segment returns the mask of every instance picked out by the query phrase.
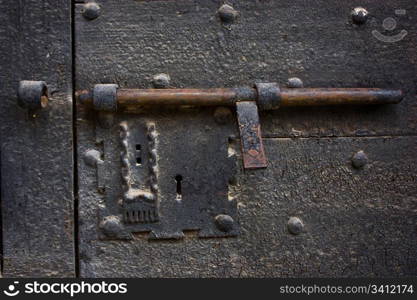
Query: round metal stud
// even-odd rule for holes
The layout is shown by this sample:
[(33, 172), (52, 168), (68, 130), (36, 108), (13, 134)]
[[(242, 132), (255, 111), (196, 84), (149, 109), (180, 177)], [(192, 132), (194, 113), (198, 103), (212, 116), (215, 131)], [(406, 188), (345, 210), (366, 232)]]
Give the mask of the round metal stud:
[(87, 19), (90, 20), (96, 19), (100, 14), (100, 7), (97, 3), (93, 2), (89, 2), (85, 4), (82, 11), (83, 16)]
[(169, 75), (164, 73), (161, 73), (154, 76), (152, 82), (154, 87), (158, 89), (168, 88), (170, 85), (170, 77)]
[(300, 78), (294, 77), (290, 78), (289, 78), (287, 82), (287, 87), (290, 88), (303, 88), (303, 82)]
[(101, 156), (100, 152), (94, 149), (90, 149), (89, 151), (88, 149), (84, 155), (84, 160), (86, 164), (92, 167), (96, 167), (97, 165), (98, 164), (104, 162), (101, 160)]
[(218, 11), (220, 19), (225, 23), (230, 23), (234, 22), (238, 15), (238, 12), (231, 6), (227, 4), (225, 4), (221, 6)]
[(353, 155), (352, 160), (351, 158), (352, 165), (354, 168), (359, 169), (363, 168), (368, 162), (368, 158), (364, 151), (361, 150), (359, 151)]
[(352, 10), (351, 15), (353, 22), (357, 24), (363, 24), (367, 21), (369, 13), (368, 12), (365, 8), (361, 7), (357, 7)]
[(215, 223), (217, 227), (220, 231), (227, 232), (231, 231), (233, 229), (234, 225), (234, 221), (232, 217), (228, 215), (220, 214), (215, 217)]
[(109, 238), (115, 238), (121, 235), (124, 231), (124, 227), (119, 218), (120, 217), (114, 216), (107, 216), (100, 222), (99, 227), (104, 235)]
[(288, 230), (291, 234), (298, 235), (303, 231), (304, 227), (302, 220), (297, 217), (291, 217), (288, 222), (287, 225)]

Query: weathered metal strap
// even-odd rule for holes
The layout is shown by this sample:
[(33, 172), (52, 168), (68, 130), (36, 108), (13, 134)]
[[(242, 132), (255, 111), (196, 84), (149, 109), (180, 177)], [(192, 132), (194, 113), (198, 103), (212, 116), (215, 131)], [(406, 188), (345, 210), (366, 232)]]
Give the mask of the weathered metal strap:
[(236, 104), (237, 110), (237, 115), (238, 123), (241, 139), (241, 144), (244, 166), (245, 169), (267, 168), (267, 161), (263, 145), (257, 105), (251, 101), (243, 101)]

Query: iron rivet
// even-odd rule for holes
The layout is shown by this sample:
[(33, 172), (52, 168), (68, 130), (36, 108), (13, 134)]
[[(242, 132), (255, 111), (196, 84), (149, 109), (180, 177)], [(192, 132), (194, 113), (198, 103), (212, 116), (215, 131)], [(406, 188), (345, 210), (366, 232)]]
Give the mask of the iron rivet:
[(170, 85), (170, 77), (169, 75), (164, 73), (162, 73), (155, 75), (153, 78), (152, 83), (154, 87), (159, 89), (168, 88)]
[(100, 222), (99, 227), (104, 235), (108, 237), (113, 238), (120, 236), (120, 234), (124, 232), (124, 228), (118, 216), (107, 216)]
[(351, 160), (353, 168), (360, 169), (362, 168), (367, 164), (368, 160), (368, 158), (366, 154), (362, 151), (363, 150), (359, 151), (355, 154), (353, 156)]
[(92, 167), (96, 167), (97, 165), (98, 164), (103, 162), (101, 159), (101, 155), (99, 151), (92, 149), (87, 151), (86, 152), (84, 156), (84, 160), (86, 164)]
[(232, 6), (225, 4), (219, 8), (218, 12), (221, 20), (226, 23), (232, 23), (236, 18), (238, 14), (238, 13)]
[(288, 222), (287, 226), (290, 233), (296, 235), (300, 234), (303, 230), (304, 229), (304, 225), (302, 221), (302, 220), (297, 217), (291, 217)]
[(93, 2), (89, 2), (85, 4), (83, 9), (82, 12), (83, 15), (86, 19), (91, 20), (96, 19), (100, 14), (100, 7), (97, 3)]
[(294, 77), (293, 78), (289, 78), (287, 82), (287, 87), (290, 88), (302, 88), (303, 86), (303, 82), (300, 78)]
[(357, 24), (363, 24), (367, 21), (369, 13), (368, 12), (365, 8), (359, 7), (357, 7), (352, 10), (351, 15), (353, 22), (355, 22)]
[(215, 217), (215, 223), (218, 229), (224, 232), (228, 232), (232, 230), (234, 226), (234, 221), (232, 217), (228, 215), (226, 215), (220, 214)]
[(232, 113), (229, 108), (225, 107), (219, 107), (215, 109), (214, 115), (215, 121), (219, 124), (225, 124), (231, 119)]

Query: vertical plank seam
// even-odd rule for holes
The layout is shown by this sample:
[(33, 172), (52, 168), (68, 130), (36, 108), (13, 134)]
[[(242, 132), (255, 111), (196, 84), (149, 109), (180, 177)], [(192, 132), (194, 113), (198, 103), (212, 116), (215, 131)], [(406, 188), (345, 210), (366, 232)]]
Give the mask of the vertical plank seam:
[(79, 189), (78, 184), (78, 161), (77, 128), (76, 124), (77, 116), (77, 112), (75, 92), (76, 84), (76, 56), (75, 33), (75, 9), (76, 1), (69, 0), (70, 2), (70, 7), (71, 45), (71, 70), (72, 74), (71, 78), (73, 111), (72, 116), (73, 147), (73, 184), (74, 214), (74, 220), (73, 224), (74, 230), (74, 265), (75, 277), (78, 278), (80, 277), (79, 254), (79, 230), (78, 226), (79, 222), (79, 200), (78, 193)]

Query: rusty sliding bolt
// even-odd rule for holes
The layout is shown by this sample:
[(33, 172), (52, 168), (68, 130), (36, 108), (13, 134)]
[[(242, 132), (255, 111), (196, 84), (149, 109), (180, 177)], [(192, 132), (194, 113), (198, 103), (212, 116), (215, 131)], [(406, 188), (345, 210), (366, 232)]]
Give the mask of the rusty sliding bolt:
[[(111, 102), (105, 107), (94, 101), (94, 91), (78, 91), (77, 94), (78, 101), (86, 105), (91, 106), (98, 110), (107, 110), (114, 111), (118, 108), (133, 106), (169, 105), (204, 106), (233, 106), (240, 101), (257, 101), (258, 94), (255, 88), (229, 88), (207, 89), (118, 89), (114, 86), (114, 92), (110, 92), (111, 96), (110, 99), (106, 98), (106, 102)], [(369, 88), (290, 88), (288, 89), (281, 89), (277, 95), (281, 98), (279, 107), (304, 106), (356, 105), (389, 104), (394, 104), (399, 103), (403, 97), (401, 90), (389, 90)]]
[(258, 110), (274, 110), (280, 107), (307, 106), (352, 105), (393, 104), (399, 103), (403, 97), (402, 91), (370, 88), (298, 88), (280, 89), (276, 83), (259, 83), (252, 87), (204, 89), (119, 89), (117, 85), (111, 84), (97, 84), (92, 91), (77, 91), (77, 100), (83, 104), (102, 111), (116, 111), (120, 108), (135, 106), (143, 107), (157, 105), (190, 106), (236, 106), (245, 169), (263, 168), (267, 166), (266, 156), (263, 149), (259, 119)]

